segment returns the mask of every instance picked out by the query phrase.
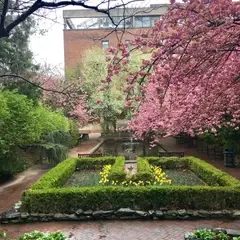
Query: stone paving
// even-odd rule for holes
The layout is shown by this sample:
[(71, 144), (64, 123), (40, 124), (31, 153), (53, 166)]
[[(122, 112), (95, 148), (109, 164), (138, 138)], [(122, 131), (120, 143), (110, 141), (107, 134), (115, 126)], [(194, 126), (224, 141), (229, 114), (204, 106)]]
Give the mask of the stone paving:
[[(204, 227), (220, 227), (225, 228), (240, 229), (240, 221), (208, 220), (186, 221), (182, 220), (176, 221), (157, 220), (155, 221), (140, 221), (136, 220), (130, 221), (103, 221), (81, 222), (57, 222), (24, 224), (0, 225), (0, 231), (7, 231), (10, 235), (11, 238), (15, 238), (24, 233), (35, 230), (44, 231), (62, 231), (73, 240), (96, 240), (100, 239), (109, 240), (177, 240), (182, 240), (185, 232), (194, 230), (195, 228)], [(22, 191), (26, 189), (42, 175), (45, 171), (39, 172), (21, 180), (21, 184), (15, 184), (5, 187), (4, 191), (0, 191), (0, 212), (6, 211), (16, 202), (20, 199)], [(183, 151), (188, 155), (199, 157), (204, 160), (240, 179), (240, 169), (231, 169), (223, 167), (223, 162), (215, 162), (210, 160), (206, 155), (197, 153), (196, 149), (189, 149), (176, 145), (174, 139), (170, 138), (165, 138), (160, 141), (163, 146), (167, 148), (168, 151)], [(77, 153), (87, 153), (100, 142), (96, 134), (92, 140), (88, 141), (76, 148), (70, 151), (70, 156), (77, 156)]]
[(70, 150), (68, 155), (71, 157), (78, 157), (78, 153), (85, 154), (90, 153), (93, 148), (101, 142), (100, 136), (102, 135), (98, 133), (90, 133), (89, 136), (90, 139), (87, 141), (82, 141), (79, 145), (75, 147)]
[(122, 221), (103, 221), (81, 222), (61, 222), (25, 224), (13, 225), (0, 225), (0, 231), (6, 230), (12, 238), (14, 238), (26, 232), (30, 232), (34, 230), (45, 231), (62, 231), (73, 240), (97, 240), (101, 239), (106, 240), (183, 240), (184, 233), (202, 227), (220, 227), (225, 228), (240, 229), (240, 221), (235, 221), (229, 222), (220, 220), (216, 221), (211, 220), (185, 221), (160, 221), (137, 221), (139, 220), (129, 221), (126, 220)]

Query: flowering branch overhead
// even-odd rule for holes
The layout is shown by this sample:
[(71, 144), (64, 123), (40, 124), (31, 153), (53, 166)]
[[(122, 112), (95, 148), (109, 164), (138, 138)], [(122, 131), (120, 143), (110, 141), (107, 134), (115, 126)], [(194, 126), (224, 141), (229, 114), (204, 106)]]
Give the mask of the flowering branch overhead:
[[(171, 134), (176, 134), (183, 131), (192, 135), (197, 134), (226, 125), (236, 127), (240, 124), (240, 100), (239, 96), (240, 86), (240, 60), (239, 56), (240, 46), (240, 3), (229, 0), (212, 0), (208, 1), (202, 0), (195, 1), (185, 0), (184, 4), (173, 3), (166, 14), (155, 24), (152, 30), (135, 39), (132, 46), (138, 49), (148, 49), (152, 54), (151, 59), (143, 62), (138, 72), (131, 73), (127, 79), (128, 85), (127, 89), (128, 94), (126, 106), (131, 107), (135, 100), (137, 94), (140, 100), (140, 104), (130, 125), (138, 137), (142, 137), (149, 132)], [(110, 61), (110, 76), (120, 71), (124, 64), (118, 64), (116, 68)], [(127, 50), (123, 44), (118, 52), (124, 58)], [(141, 84), (139, 93), (135, 90)]]

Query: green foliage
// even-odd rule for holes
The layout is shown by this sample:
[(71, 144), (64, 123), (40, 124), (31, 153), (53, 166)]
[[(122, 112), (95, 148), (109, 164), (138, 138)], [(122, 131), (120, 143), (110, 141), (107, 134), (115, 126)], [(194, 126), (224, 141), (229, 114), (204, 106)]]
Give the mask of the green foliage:
[(123, 157), (117, 157), (115, 161), (115, 162), (111, 168), (111, 170), (109, 176), (109, 180), (112, 181), (117, 181), (121, 182), (121, 181), (125, 180), (126, 176), (126, 174), (124, 170), (125, 164), (125, 158)]
[(69, 122), (67, 118), (60, 112), (53, 111), (49, 108), (43, 105), (39, 104), (34, 110), (35, 123), (37, 129), (38, 128), (41, 133), (41, 135), (60, 130), (64, 131), (68, 131), (69, 129)]
[(77, 145), (79, 137), (79, 127), (77, 123), (78, 122), (72, 121), (70, 119), (69, 124), (69, 126), (70, 130), (69, 130), (71, 137), (72, 141), (71, 139), (71, 145), (73, 146)]
[(3, 240), (10, 240), (9, 236), (8, 236), (7, 232), (3, 231), (4, 232), (0, 231), (0, 239)]
[(142, 158), (137, 158), (137, 170), (136, 179), (141, 181), (150, 181), (148, 180), (152, 179), (152, 173), (151, 166), (147, 160), (148, 159)]
[(95, 187), (73, 188), (58, 188), (44, 189), (30, 190), (26, 192), (23, 197), (23, 208), (31, 212), (48, 213), (67, 213), (81, 209), (104, 210), (124, 208), (129, 207), (129, 208), (146, 210), (163, 208), (172, 209), (196, 209), (211, 210), (234, 209), (240, 209), (240, 188), (199, 186), (190, 187), (186, 186), (159, 186), (137, 187), (107, 186), (97, 186)]
[(37, 146), (41, 149), (42, 153), (49, 161), (51, 163), (54, 165), (66, 159), (68, 155), (68, 150), (72, 143), (72, 138), (69, 132), (63, 131), (56, 131), (46, 134), (43, 138), (43, 143), (41, 144), (37, 144)]
[(17, 157), (11, 153), (6, 153), (8, 154), (0, 155), (0, 179), (7, 179), (11, 177), (11, 176), (15, 174), (23, 171), (28, 167), (28, 163), (26, 160), (26, 159), (20, 157), (20, 158)]
[(238, 129), (237, 131), (235, 127), (225, 126), (220, 127), (222, 128), (217, 128), (217, 132), (215, 133), (213, 133), (209, 132), (199, 136), (199, 139), (209, 145), (216, 145), (224, 147), (224, 148), (233, 149), (235, 153), (240, 153), (240, 147), (239, 143), (240, 139), (240, 132)]
[[(16, 150), (18, 146), (27, 145), (41, 145), (41, 148), (45, 149), (48, 156), (53, 162), (57, 162), (66, 158), (68, 147), (71, 143), (71, 139), (70, 135), (67, 131), (69, 130), (69, 124), (68, 119), (58, 112), (54, 112), (40, 104), (36, 105), (24, 95), (21, 95), (15, 92), (0, 90), (0, 157), (1, 166), (0, 164), (0, 177), (11, 175), (19, 171), (20, 167), (23, 171), (24, 166), (19, 160), (17, 156)], [(68, 145), (66, 147), (62, 144)]]
[(185, 157), (188, 161), (188, 165), (190, 169), (194, 172), (204, 181), (209, 185), (212, 186), (227, 186), (232, 187), (236, 186), (240, 187), (240, 182), (236, 179), (227, 174), (222, 171), (217, 169), (210, 164), (206, 163), (206, 162), (194, 157)]
[(156, 157), (146, 157), (149, 163), (154, 165), (159, 166), (165, 169), (182, 168), (186, 168), (188, 165), (188, 160), (186, 158), (170, 157), (160, 157), (162, 158)]
[(54, 168), (52, 169), (41, 178), (41, 179), (31, 186), (31, 189), (47, 189), (60, 187), (65, 184), (71, 175), (75, 172), (77, 164), (77, 158), (70, 158), (60, 163)]
[(78, 170), (85, 169), (99, 170), (100, 169), (104, 166), (102, 165), (106, 165), (108, 164), (113, 165), (115, 162), (116, 157), (106, 156), (108, 157), (91, 158), (81, 158), (77, 159), (77, 168)]
[[(196, 209), (211, 210), (234, 209), (240, 209), (240, 193), (239, 182), (233, 178), (210, 166), (205, 164), (201, 165), (201, 161), (194, 158), (187, 158), (179, 159), (179, 161), (188, 162), (200, 167), (195, 169), (200, 171), (207, 176), (212, 173), (216, 178), (215, 181), (218, 182), (220, 178), (215, 174), (219, 173), (226, 185), (222, 186), (156, 186), (141, 187), (102, 186), (79, 188), (58, 188), (62, 186), (77, 168), (82, 169), (90, 169), (96, 166), (95, 168), (108, 164), (113, 164), (116, 159), (115, 172), (120, 172), (123, 163), (121, 158), (117, 158), (106, 157), (104, 158), (87, 158), (83, 159), (71, 158), (64, 161), (45, 175), (27, 191), (23, 195), (23, 204), (24, 208), (31, 212), (44, 212), (42, 213), (56, 212), (67, 213), (79, 209), (91, 209), (95, 210), (100, 209), (117, 209), (127, 207), (135, 209), (157, 209), (161, 208), (176, 209)], [(174, 158), (166, 159), (159, 158), (158, 166), (163, 161), (175, 161)], [(145, 160), (140, 167), (147, 166)], [(204, 166), (207, 171), (203, 171)]]
[(68, 239), (62, 234), (64, 233), (59, 232), (49, 233), (45, 233), (37, 231), (34, 231), (30, 233), (25, 233), (24, 235), (19, 238), (19, 240), (64, 240)]
[(93, 170), (97, 169), (101, 169), (103, 165), (110, 164), (114, 164), (116, 158), (114, 157), (102, 157), (98, 158), (69, 158), (60, 163), (54, 168), (44, 175), (41, 179), (31, 186), (31, 190), (38, 189), (46, 189), (62, 187), (68, 180), (73, 173), (77, 170), (84, 170), (89, 169)]
[(197, 237), (198, 240), (228, 240), (231, 238), (228, 235), (222, 232), (216, 233), (209, 229), (199, 229), (193, 232), (193, 236)]
[(70, 147), (71, 145), (71, 143), (72, 139), (70, 133), (65, 131), (60, 130), (58, 131), (54, 131), (47, 134), (43, 137), (43, 142), (58, 144), (65, 145), (63, 146)]
[(14, 92), (6, 91), (0, 91), (0, 130), (1, 134), (0, 139), (0, 152), (4, 153), (10, 149), (14, 146), (28, 144), (39, 141), (42, 135), (51, 132), (58, 130), (68, 130), (69, 126), (68, 119), (64, 117), (61, 113), (54, 112), (47, 108), (41, 105), (34, 106), (31, 100), (28, 100), (26, 96), (18, 94)]
[(82, 79), (84, 79), (84, 83), (83, 87), (88, 96), (87, 102), (92, 114), (102, 120), (101, 125), (105, 133), (111, 132), (116, 130), (116, 122), (119, 117), (123, 115), (126, 115), (124, 107), (125, 101), (125, 95), (124, 90), (126, 86), (126, 82), (125, 79), (129, 72), (134, 72), (134, 70), (137, 70), (141, 63), (141, 59), (149, 57), (145, 54), (136, 53), (128, 59), (130, 62), (127, 67), (116, 76), (114, 76), (112, 80), (109, 84), (109, 89), (104, 91), (99, 91), (99, 88), (103, 85), (101, 81), (107, 77), (107, 63), (105, 60), (105, 54), (102, 48), (94, 48), (87, 51), (81, 62), (79, 71)]
[(209, 229), (198, 229), (200, 230), (196, 230), (194, 233), (194, 237), (195, 236), (200, 240), (212, 240), (216, 239), (216, 233), (213, 232)]
[[(1, 38), (0, 41), (0, 73), (10, 72), (16, 74), (22, 74), (27, 70), (31, 70), (36, 66), (32, 63), (33, 55), (29, 47), (29, 40), (32, 33), (35, 27), (35, 23), (34, 18), (30, 17), (19, 25), (15, 27), (8, 38)], [(14, 14), (8, 14), (6, 21), (7, 23), (11, 21), (15, 18)], [(14, 0), (12, 0), (8, 3), (17, 4)], [(0, 10), (1, 8), (1, 1), (0, 3)]]
[(195, 173), (195, 174), (209, 185), (212, 186), (240, 186), (240, 182), (236, 179), (207, 163), (206, 162), (194, 157), (187, 157), (181, 158), (171, 157), (167, 158), (165, 157), (161, 158), (155, 157), (148, 157), (146, 158), (151, 164), (163, 167), (164, 169), (184, 167), (186, 168), (187, 167)]
[(0, 105), (0, 120), (0, 133), (1, 131), (0, 140), (0, 152), (5, 152), (9, 150), (13, 146), (23, 144), (27, 144), (39, 140), (42, 133), (37, 126), (37, 121), (36, 117), (34, 113), (34, 107), (31, 101), (26, 98), (25, 96), (17, 94), (13, 92), (7, 91), (0, 91), (0, 100), (1, 98)]

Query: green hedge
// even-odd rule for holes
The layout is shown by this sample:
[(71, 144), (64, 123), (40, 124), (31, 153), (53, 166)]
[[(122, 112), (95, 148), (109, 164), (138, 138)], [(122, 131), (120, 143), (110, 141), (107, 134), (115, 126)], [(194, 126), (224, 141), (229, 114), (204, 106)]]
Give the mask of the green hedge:
[(212, 210), (235, 209), (240, 209), (240, 182), (234, 178), (228, 175), (208, 164), (194, 157), (177, 158), (138, 158), (138, 177), (144, 179), (151, 171), (149, 163), (168, 168), (183, 166), (187, 166), (207, 183), (213, 186), (158, 186), (136, 187), (108, 186), (102, 186), (78, 188), (57, 188), (63, 185), (70, 175), (75, 171), (76, 167), (89, 167), (100, 163), (104, 165), (111, 162), (115, 162), (112, 168), (111, 177), (122, 178), (125, 173), (123, 172), (124, 162), (124, 157), (119, 157), (115, 158), (111, 157), (106, 158), (90, 159), (84, 159), (70, 158), (61, 163), (45, 175), (29, 190), (24, 193), (22, 201), (24, 209), (31, 212), (48, 213), (58, 213), (56, 212), (67, 213), (81, 209), (88, 210), (86, 209), (98, 210), (117, 209), (125, 207), (129, 207), (135, 209), (145, 209), (145, 210), (162, 208), (173, 209), (195, 209)]
[[(111, 164), (111, 165), (115, 163), (116, 157), (100, 157), (98, 158), (69, 158), (60, 163), (54, 168), (52, 169), (47, 173), (37, 182), (31, 186), (31, 189), (46, 189), (62, 187), (76, 170), (87, 169), (101, 169), (104, 165)], [(123, 160), (124, 162), (124, 157)]]
[(43, 176), (41, 179), (31, 186), (31, 189), (47, 189), (60, 187), (65, 184), (71, 175), (75, 172), (77, 164), (77, 158), (69, 158), (60, 163)]
[(109, 180), (112, 181), (112, 180), (115, 181), (121, 182), (125, 180), (126, 176), (126, 172), (124, 171), (125, 165), (125, 158), (123, 157), (117, 157), (114, 164), (113, 165), (110, 172), (109, 176)]
[(155, 165), (161, 167), (165, 169), (182, 168), (182, 167), (184, 168), (188, 166), (188, 160), (186, 158), (170, 157), (160, 157), (162, 158), (156, 157), (147, 157), (146, 159), (148, 160), (150, 164)]
[(160, 166), (165, 169), (168, 169), (182, 167), (186, 167), (193, 171), (193, 172), (209, 185), (212, 186), (240, 186), (240, 181), (239, 181), (233, 177), (216, 168), (210, 164), (206, 163), (206, 162), (194, 157), (186, 157), (182, 158), (170, 157), (169, 158), (165, 157), (161, 158), (155, 157), (147, 157), (146, 159), (150, 162), (148, 163), (155, 165)]
[(206, 162), (194, 157), (185, 157), (188, 161), (188, 165), (191, 170), (195, 173), (210, 186), (232, 186), (232, 187), (236, 186), (240, 187), (240, 181), (218, 169), (207, 163)]
[(137, 158), (137, 173), (135, 177), (136, 177), (136, 181), (147, 181), (151, 179), (152, 179), (152, 172), (151, 167), (147, 159), (143, 158), (139, 158), (141, 157)]
[(82, 169), (101, 169), (103, 166), (108, 164), (113, 165), (115, 163), (116, 157), (100, 157), (96, 158), (78, 158), (77, 161), (77, 167), (79, 170)]
[(144, 210), (164, 208), (173, 209), (197, 209), (212, 210), (235, 209), (240, 209), (240, 189), (217, 187), (199, 186), (193, 187), (177, 186), (167, 187), (169, 186), (151, 187), (114, 187), (111, 186), (107, 187), (69, 188), (38, 190), (26, 191), (23, 200), (24, 208), (31, 212), (48, 213), (69, 213), (77, 210), (78, 209), (89, 210), (87, 209), (98, 210), (111, 209), (115, 210), (120, 208), (129, 207), (135, 209), (140, 209)]

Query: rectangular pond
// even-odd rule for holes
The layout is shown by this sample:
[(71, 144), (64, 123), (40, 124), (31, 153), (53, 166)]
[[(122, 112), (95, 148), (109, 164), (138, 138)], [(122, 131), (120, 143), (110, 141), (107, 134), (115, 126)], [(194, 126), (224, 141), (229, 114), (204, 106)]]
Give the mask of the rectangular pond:
[(103, 143), (94, 153), (106, 155), (119, 156), (124, 156), (126, 160), (131, 159), (136, 159), (137, 157), (144, 156), (158, 156), (158, 152), (166, 152), (164, 151), (166, 150), (159, 145), (154, 146), (156, 147), (151, 147), (149, 143), (146, 142), (133, 140), (132, 138), (113, 138), (111, 139), (105, 139)]

